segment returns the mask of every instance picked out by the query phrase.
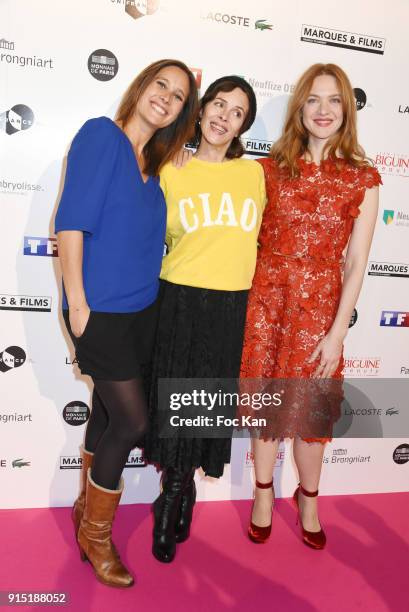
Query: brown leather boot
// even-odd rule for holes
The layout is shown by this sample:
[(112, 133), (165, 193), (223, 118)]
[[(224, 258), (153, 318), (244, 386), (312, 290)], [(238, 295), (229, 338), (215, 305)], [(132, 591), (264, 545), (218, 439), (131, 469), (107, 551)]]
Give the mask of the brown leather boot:
[(118, 553), (111, 538), (112, 525), (116, 509), (119, 503), (123, 488), (123, 479), (121, 479), (118, 490), (111, 490), (103, 488), (92, 481), (89, 469), (87, 479), (86, 500), (85, 507), (78, 534), (78, 541), (82, 560), (89, 560), (93, 567), (98, 580), (109, 586), (122, 587), (129, 587), (134, 584), (134, 580), (120, 560)]
[(82, 444), (80, 447), (80, 451), (82, 459), (82, 465), (80, 477), (80, 493), (74, 504), (72, 511), (72, 517), (74, 524), (76, 537), (78, 536), (78, 532), (85, 505), (86, 486), (88, 469), (92, 467), (92, 463), (94, 454), (86, 450)]

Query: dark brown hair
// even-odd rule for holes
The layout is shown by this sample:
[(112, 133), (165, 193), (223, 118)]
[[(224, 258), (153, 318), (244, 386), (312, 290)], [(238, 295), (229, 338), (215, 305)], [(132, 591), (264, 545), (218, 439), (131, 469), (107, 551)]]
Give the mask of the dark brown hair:
[(314, 64), (302, 74), (296, 84), (294, 92), (290, 98), (283, 132), (279, 140), (275, 142), (270, 151), (270, 156), (278, 162), (280, 167), (287, 168), (291, 176), (299, 176), (298, 159), (308, 152), (308, 132), (302, 122), (302, 108), (311, 91), (314, 79), (322, 75), (329, 75), (335, 78), (340, 92), (343, 111), (343, 122), (339, 129), (329, 140), (323, 152), (323, 158), (326, 152), (329, 158), (335, 159), (340, 156), (350, 164), (356, 166), (368, 165), (364, 151), (357, 141), (356, 103), (351, 84), (345, 72), (338, 66), (334, 64)]
[[(235, 75), (230, 75), (218, 79), (209, 86), (200, 101), (200, 111), (203, 111), (206, 105), (217, 97), (220, 92), (230, 92), (237, 88), (241, 89), (247, 96), (249, 104), (249, 109), (246, 115), (240, 130), (240, 135), (247, 131), (251, 126), (255, 120), (257, 109), (256, 97), (252, 88), (249, 83), (242, 78)], [(241, 142), (240, 137), (235, 137), (232, 141), (226, 153), (226, 158), (229, 159), (239, 158), (246, 152)], [(195, 143), (197, 147), (200, 143), (202, 135), (199, 119), (195, 127)]]
[(144, 172), (149, 175), (157, 175), (162, 167), (173, 158), (176, 154), (192, 136), (194, 132), (194, 124), (198, 110), (198, 96), (196, 82), (194, 76), (187, 66), (179, 60), (165, 59), (153, 63), (146, 67), (134, 80), (129, 86), (120, 103), (115, 119), (121, 123), (122, 129), (127, 125), (134, 113), (139, 100), (146, 89), (155, 78), (159, 71), (165, 68), (174, 66), (184, 71), (189, 80), (189, 92), (182, 110), (174, 121), (166, 127), (157, 130), (146, 144), (143, 151), (145, 161)]

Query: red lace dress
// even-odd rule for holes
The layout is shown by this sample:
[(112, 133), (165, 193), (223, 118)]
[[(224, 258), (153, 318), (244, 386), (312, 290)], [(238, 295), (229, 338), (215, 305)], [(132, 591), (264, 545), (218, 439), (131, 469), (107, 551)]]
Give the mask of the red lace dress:
[[(310, 380), (318, 364), (307, 361), (320, 341), (329, 330), (334, 320), (339, 303), (342, 285), (343, 255), (352, 231), (354, 220), (359, 214), (366, 189), (382, 183), (376, 168), (368, 166), (356, 168), (341, 160), (327, 160), (318, 165), (299, 160), (300, 176), (291, 180), (273, 159), (259, 159), (264, 168), (268, 201), (259, 236), (260, 245), (255, 275), (249, 297), (241, 371), (242, 378), (298, 379), (298, 387), (290, 389), (290, 395), (282, 398), (284, 407), (262, 437), (293, 437), (300, 434), (307, 441), (331, 439), (329, 433), (324, 437), (314, 436), (305, 424), (313, 412), (321, 415), (325, 422), (333, 422), (339, 417), (342, 398), (342, 357), (331, 381)], [(310, 379), (301, 390), (301, 379)], [(312, 385), (321, 385), (319, 393)]]

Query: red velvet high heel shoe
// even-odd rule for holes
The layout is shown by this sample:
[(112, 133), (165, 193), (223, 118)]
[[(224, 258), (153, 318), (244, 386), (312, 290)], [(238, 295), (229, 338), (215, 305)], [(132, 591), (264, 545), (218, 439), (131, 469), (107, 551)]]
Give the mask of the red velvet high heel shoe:
[(319, 532), (313, 532), (305, 530), (302, 524), (300, 513), (298, 498), (300, 490), (303, 495), (310, 497), (316, 497), (318, 494), (318, 490), (313, 492), (308, 491), (300, 484), (299, 484), (293, 495), (293, 499), (297, 508), (298, 514), (296, 523), (300, 523), (301, 530), (303, 542), (310, 547), (317, 550), (320, 550), (324, 548), (326, 544), (326, 537), (324, 532), (321, 527)]
[[(255, 543), (265, 543), (268, 539), (270, 535), (271, 531), (271, 524), (265, 527), (261, 527), (255, 524), (251, 520), (248, 530), (248, 535), (251, 541)], [(256, 480), (256, 487), (262, 489), (267, 489), (273, 487), (273, 480), (267, 483), (261, 483)]]

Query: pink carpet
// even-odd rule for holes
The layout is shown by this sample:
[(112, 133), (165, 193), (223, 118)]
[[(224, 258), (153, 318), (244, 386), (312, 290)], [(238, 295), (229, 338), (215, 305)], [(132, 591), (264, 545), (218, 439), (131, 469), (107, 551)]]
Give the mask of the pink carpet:
[[(88, 563), (82, 563), (72, 537), (72, 527), (69, 509), (0, 511), (1, 541), (0, 591), (26, 591), (69, 592), (70, 604), (63, 608), (77, 612), (132, 611), (228, 611), (273, 610), (289, 612), (331, 611), (336, 612), (369, 610), (375, 612), (407, 610), (409, 597), (409, 531), (408, 511), (409, 493), (326, 497), (320, 498), (320, 516), (328, 537), (327, 548), (323, 551), (311, 550), (301, 543), (293, 507), (287, 499), (277, 500), (271, 540), (265, 545), (255, 545), (248, 540), (245, 533), (251, 504), (247, 501), (197, 503), (191, 539), (179, 545), (175, 561), (167, 566), (158, 562), (150, 554), (152, 520), (148, 505), (120, 506), (113, 537), (124, 559), (137, 578), (137, 584), (129, 590), (112, 589), (97, 582)], [(19, 610), (38, 610), (46, 607), (18, 606)]]

